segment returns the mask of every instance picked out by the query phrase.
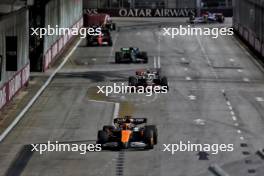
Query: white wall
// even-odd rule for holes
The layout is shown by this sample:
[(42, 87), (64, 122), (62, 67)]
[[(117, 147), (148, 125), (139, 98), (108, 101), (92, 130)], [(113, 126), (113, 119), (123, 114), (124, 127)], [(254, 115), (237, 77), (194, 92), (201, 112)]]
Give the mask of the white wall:
[(0, 82), (0, 88), (1, 88), (3, 84), (7, 82), (16, 72), (12, 71), (6, 71), (6, 57), (5, 59), (6, 42), (5, 40), (6, 36), (17, 36), (18, 38), (18, 42), (17, 44), (18, 48), (17, 52), (18, 62), (18, 71), (24, 67), (28, 62), (29, 64), (28, 49), (29, 36), (28, 27), (28, 12), (26, 9), (22, 9), (18, 11), (8, 15), (0, 19), (0, 53), (3, 57), (2, 72), (2, 78)]
[[(45, 27), (47, 28), (49, 24), (51, 27), (55, 27), (57, 25), (60, 27), (70, 27), (78, 21), (82, 16), (82, 11), (83, 13), (82, 6), (82, 0), (52, 0), (46, 5), (45, 10)], [(44, 54), (52, 45), (52, 44), (56, 42), (56, 40), (60, 38), (60, 36), (52, 35), (54, 36), (46, 36), (44, 42)]]

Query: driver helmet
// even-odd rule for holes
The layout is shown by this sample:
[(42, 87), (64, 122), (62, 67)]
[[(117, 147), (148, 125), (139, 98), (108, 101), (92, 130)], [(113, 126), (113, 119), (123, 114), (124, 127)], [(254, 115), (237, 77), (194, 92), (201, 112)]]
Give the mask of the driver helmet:
[(123, 130), (128, 130), (130, 127), (129, 123), (124, 123), (122, 126)]
[(124, 117), (125, 119), (125, 123), (131, 123), (131, 116), (126, 116)]

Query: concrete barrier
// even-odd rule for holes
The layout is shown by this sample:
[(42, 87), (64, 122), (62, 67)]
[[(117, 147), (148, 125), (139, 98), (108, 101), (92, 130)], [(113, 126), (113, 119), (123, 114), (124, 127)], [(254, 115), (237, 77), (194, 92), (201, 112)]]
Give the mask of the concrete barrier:
[(9, 101), (13, 100), (12, 99), (16, 94), (23, 86), (27, 85), (29, 78), (30, 73), (30, 69), (29, 64), (25, 64), (27, 65), (25, 66), (10, 78), (10, 80), (5, 83), (0, 89), (0, 111)]
[[(43, 60), (44, 64), (43, 65), (43, 70), (46, 71), (49, 67), (56, 59), (57, 57), (61, 52), (75, 36), (66, 34), (67, 35), (62, 36), (57, 40), (52, 45), (47, 51), (44, 55)], [(76, 28), (80, 29), (83, 25), (83, 18), (81, 18), (74, 24), (73, 24), (71, 28)]]
[(259, 52), (260, 54), (261, 52), (261, 44), (259, 40), (260, 39), (255, 38), (255, 42), (254, 47), (255, 45), (255, 50)]
[(239, 33), (242, 37), (244, 29), (242, 26), (239, 26)]
[(240, 36), (243, 42), (248, 45), (251, 50), (252, 51), (259, 57), (263, 60), (264, 54), (264, 43), (259, 40), (261, 39), (258, 39), (254, 33), (254, 32), (247, 28), (242, 26), (243, 25), (234, 23), (233, 26), (236, 33), (237, 34)]
[(264, 43), (262, 43), (262, 50), (261, 54), (264, 58)]
[(248, 41), (249, 39), (249, 32), (246, 30), (245, 29), (243, 35), (244, 39)]
[(249, 35), (249, 42), (250, 44), (254, 49), (255, 45), (255, 36), (254, 35), (250, 30)]

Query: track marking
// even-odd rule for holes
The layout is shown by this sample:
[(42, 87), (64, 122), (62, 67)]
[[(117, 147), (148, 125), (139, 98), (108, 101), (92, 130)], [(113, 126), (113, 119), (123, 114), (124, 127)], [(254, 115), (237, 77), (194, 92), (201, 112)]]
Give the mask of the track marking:
[(158, 55), (160, 58), (161, 48), (161, 31), (159, 31), (158, 38)]
[(156, 57), (154, 55), (154, 68), (157, 68), (156, 61)]
[(125, 153), (124, 151), (120, 151), (119, 153), (118, 151), (118, 155), (116, 161), (116, 176), (123, 176), (124, 174), (124, 167)]
[(236, 70), (240, 73), (244, 71), (241, 69)]
[(248, 151), (242, 151), (242, 154), (245, 155), (250, 155), (250, 152)]
[(249, 82), (250, 80), (247, 78), (243, 78), (244, 83), (245, 82)]
[(160, 57), (159, 55), (158, 57), (157, 64), (158, 68), (161, 68)]
[(240, 146), (243, 147), (248, 147), (248, 144), (246, 143), (241, 143)]
[(154, 68), (158, 68), (157, 69), (161, 68), (160, 60), (160, 56), (156, 56), (158, 57), (154, 57)]
[(184, 68), (184, 71), (188, 71), (188, 68)]
[(186, 77), (185, 79), (189, 81), (192, 80), (191, 77)]
[[(118, 118), (120, 106), (120, 103), (115, 103), (114, 106), (113, 119), (114, 121), (114, 119)], [(112, 120), (112, 122), (113, 126), (114, 124)]]
[(12, 122), (5, 130), (0, 136), (0, 142), (2, 142), (5, 138), (17, 124), (25, 114), (32, 106), (35, 102), (40, 96), (51, 82), (55, 76), (62, 68), (79, 45), (81, 43), (82, 39), (80, 38), (73, 48), (71, 50), (64, 58), (63, 62), (59, 65), (49, 77), (42, 87), (41, 87), (31, 100), (29, 102), (26, 106)]
[[(233, 108), (231, 102), (229, 101), (227, 95), (226, 97), (226, 93), (224, 89), (223, 88), (222, 92), (226, 100), (226, 103), (230, 111), (230, 113), (232, 116), (232, 120), (234, 121), (237, 123), (234, 123), (234, 126), (237, 127), (239, 126), (239, 123), (236, 122), (237, 121), (237, 117), (235, 115), (235, 111), (234, 113)], [(236, 132), (240, 135), (242, 134), (242, 131), (239, 129), (237, 129)], [(239, 139), (242, 141), (246, 140), (245, 139), (244, 136), (240, 136)]]
[(248, 169), (248, 173), (252, 174), (256, 173), (256, 169)]
[(89, 99), (88, 101), (92, 102), (101, 103), (111, 103), (112, 105), (113, 102), (106, 101), (102, 101)]
[(230, 62), (234, 62), (236, 61), (232, 58), (230, 58), (229, 60)]
[(218, 79), (218, 77), (215, 71), (212, 66), (213, 66), (213, 65), (209, 57), (206, 52), (204, 47), (201, 42), (199, 37), (196, 35), (196, 38), (203, 54), (205, 57), (207, 61), (207, 63), (210, 68), (216, 79)]
[(256, 101), (260, 102), (264, 102), (264, 98), (262, 97), (256, 97), (256, 99), (255, 97)]
[(196, 100), (196, 96), (192, 95), (190, 95), (188, 96), (190, 100)]
[(119, 35), (120, 34), (116, 33), (115, 37), (112, 43), (113, 43), (113, 47), (112, 45), (108, 59), (109, 63), (113, 55), (114, 51), (114, 47), (116, 42)]
[(205, 120), (201, 119), (195, 119), (194, 122), (198, 125), (205, 125)]

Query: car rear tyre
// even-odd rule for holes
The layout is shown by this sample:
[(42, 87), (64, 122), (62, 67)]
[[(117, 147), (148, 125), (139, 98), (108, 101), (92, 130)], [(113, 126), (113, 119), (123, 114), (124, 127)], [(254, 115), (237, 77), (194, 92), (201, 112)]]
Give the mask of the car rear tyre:
[(195, 19), (195, 16), (193, 15), (192, 14), (189, 18), (190, 23), (193, 23)]
[(129, 78), (129, 86), (136, 86), (137, 84), (137, 78), (133, 76), (132, 76), (130, 77)]
[(221, 19), (220, 23), (224, 23), (225, 19), (223, 15), (221, 18)]
[(101, 130), (99, 131), (98, 132), (98, 138), (97, 143), (100, 144), (104, 144), (108, 142), (108, 137), (109, 139), (108, 134), (106, 131)]
[(147, 52), (141, 52), (141, 58), (143, 59), (143, 63), (148, 63), (148, 59)]
[(217, 20), (219, 23), (223, 23), (225, 19), (224, 16), (220, 15), (222, 16), (217, 16)]
[(154, 131), (152, 129), (148, 128), (146, 128), (144, 134), (144, 138), (146, 145), (146, 147), (144, 148), (149, 149), (153, 149), (154, 147)]
[(149, 125), (144, 128), (147, 128), (153, 131), (153, 136), (155, 146), (156, 145), (158, 141), (158, 131), (156, 126), (154, 125)]
[(115, 63), (120, 63), (121, 61), (121, 54), (123, 53), (117, 52), (116, 51), (115, 58)]
[(162, 77), (161, 80), (161, 86), (166, 86), (168, 91), (169, 89), (167, 77)]
[(113, 43), (112, 40), (110, 40), (108, 45), (111, 47), (112, 45), (113, 47)]
[(143, 64), (144, 63), (148, 63), (148, 57), (144, 58)]

